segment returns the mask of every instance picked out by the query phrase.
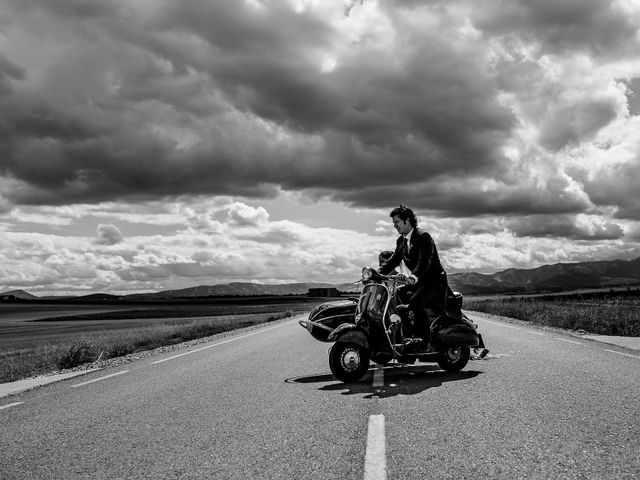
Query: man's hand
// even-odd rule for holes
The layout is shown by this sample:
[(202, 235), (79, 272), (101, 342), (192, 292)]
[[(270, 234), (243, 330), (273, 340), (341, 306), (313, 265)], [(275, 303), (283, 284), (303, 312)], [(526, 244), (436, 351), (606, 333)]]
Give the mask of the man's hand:
[(407, 281), (409, 285), (414, 285), (417, 281), (417, 279), (413, 274), (408, 277), (407, 276)]
[(398, 274), (392, 275), (391, 275), (388, 277), (394, 280), (403, 282), (406, 281), (407, 281), (407, 277), (403, 274), (399, 273)]

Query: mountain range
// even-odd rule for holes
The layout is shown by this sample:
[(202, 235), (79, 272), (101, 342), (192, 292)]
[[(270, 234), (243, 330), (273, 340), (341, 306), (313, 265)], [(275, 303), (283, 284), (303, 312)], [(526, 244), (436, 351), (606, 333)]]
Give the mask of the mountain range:
[[(631, 285), (640, 285), (640, 257), (634, 260), (619, 260), (553, 264), (531, 269), (509, 269), (491, 274), (484, 274), (472, 272), (450, 274), (448, 277), (451, 288), (466, 295), (483, 294), (542, 292)], [(218, 296), (296, 295), (306, 295), (311, 288), (335, 288), (343, 292), (355, 291), (357, 286), (355, 282), (339, 284), (321, 283), (264, 284), (244, 282), (193, 287), (182, 289), (119, 296), (101, 293), (73, 298), (89, 301), (122, 300), (145, 300)], [(0, 293), (0, 299), (45, 300), (63, 297), (38, 297), (23, 290), (15, 290)]]
[(492, 274), (466, 273), (453, 274), (448, 276), (451, 288), (467, 295), (472, 294), (505, 293), (517, 293), (572, 290), (576, 289), (636, 285), (640, 284), (640, 258), (628, 261), (624, 260), (600, 261), (573, 263), (559, 263), (551, 265), (547, 265), (532, 269), (509, 269)]

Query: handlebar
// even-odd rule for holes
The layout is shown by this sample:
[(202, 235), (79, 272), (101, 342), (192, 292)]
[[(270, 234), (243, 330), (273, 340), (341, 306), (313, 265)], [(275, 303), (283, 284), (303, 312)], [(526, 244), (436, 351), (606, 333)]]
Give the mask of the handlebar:
[(408, 278), (404, 275), (399, 273), (392, 275), (386, 275), (379, 273), (376, 269), (368, 267), (362, 268), (362, 274), (363, 282), (374, 281), (392, 281), (396, 283), (409, 284)]

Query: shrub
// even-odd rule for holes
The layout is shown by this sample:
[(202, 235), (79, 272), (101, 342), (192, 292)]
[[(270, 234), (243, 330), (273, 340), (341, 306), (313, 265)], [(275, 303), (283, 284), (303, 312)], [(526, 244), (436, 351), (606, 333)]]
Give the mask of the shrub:
[(98, 356), (100, 352), (94, 343), (83, 341), (72, 344), (60, 354), (57, 364), (59, 368), (64, 369), (72, 368), (80, 365), (94, 361)]

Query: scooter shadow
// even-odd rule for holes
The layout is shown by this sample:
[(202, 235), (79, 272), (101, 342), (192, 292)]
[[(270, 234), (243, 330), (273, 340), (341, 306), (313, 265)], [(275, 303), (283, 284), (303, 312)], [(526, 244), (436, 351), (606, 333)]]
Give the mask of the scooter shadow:
[[(343, 395), (364, 395), (364, 398), (386, 398), (401, 395), (413, 395), (421, 393), (429, 389), (439, 387), (448, 382), (471, 379), (479, 375), (481, 371), (464, 371), (453, 373), (446, 372), (433, 365), (415, 365), (405, 366), (395, 366), (379, 367), (370, 369), (364, 377), (357, 382), (347, 383), (339, 382), (321, 386), (318, 390), (325, 391), (341, 391)], [(311, 376), (289, 379), (288, 382), (303, 383), (316, 383), (337, 382), (332, 374), (320, 374)], [(373, 386), (374, 373), (378, 368), (382, 368), (384, 375), (384, 382), (379, 386)]]

